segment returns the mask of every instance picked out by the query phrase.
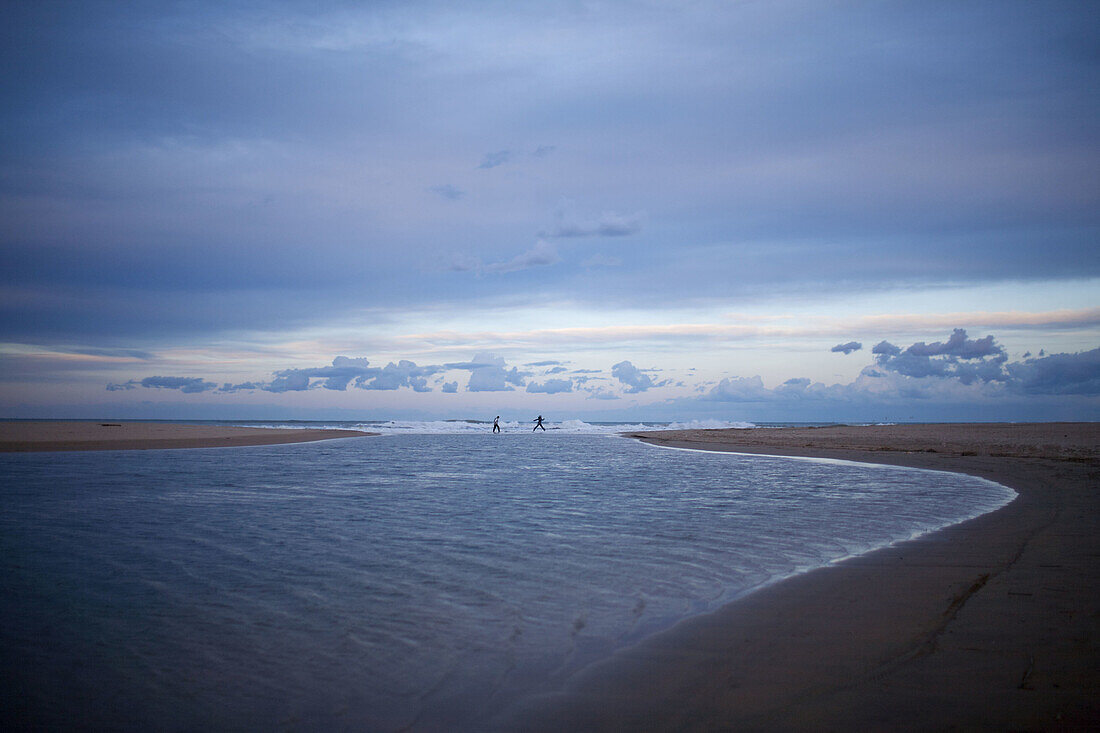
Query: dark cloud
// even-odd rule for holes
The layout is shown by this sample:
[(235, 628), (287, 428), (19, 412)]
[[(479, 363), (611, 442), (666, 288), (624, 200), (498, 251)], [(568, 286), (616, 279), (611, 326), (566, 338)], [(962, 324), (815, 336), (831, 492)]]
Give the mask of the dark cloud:
[(465, 191), (462, 190), (450, 184), (443, 184), (430, 187), (429, 191), (449, 200), (457, 200), (465, 196)]
[(901, 348), (884, 340), (876, 344), (872, 349), (872, 354), (879, 355), (894, 356), (901, 353)]
[(483, 162), (476, 167), (479, 169), (490, 169), (501, 165), (512, 159), (513, 155), (511, 151), (507, 150), (502, 150), (484, 154)]
[(1100, 348), (1084, 352), (1056, 354), (1009, 363), (1004, 350), (991, 335), (976, 339), (969, 338), (964, 329), (956, 329), (947, 341), (930, 344), (919, 342), (903, 349), (883, 341), (876, 348), (875, 365), (864, 368), (855, 382), (829, 386), (803, 378), (790, 379), (773, 389), (766, 388), (759, 376), (748, 378), (725, 378), (697, 400), (707, 401), (780, 404), (816, 400), (857, 404), (895, 404), (907, 401), (937, 401), (961, 404), (972, 402), (981, 404), (992, 398), (1040, 396), (1100, 395)]
[(779, 394), (790, 395), (799, 395), (805, 393), (807, 389), (811, 386), (811, 380), (807, 378), (793, 378), (787, 380), (777, 388), (775, 388), (775, 392)]
[(556, 360), (542, 360), (544, 361), (532, 362), (527, 363), (523, 366), (535, 367), (550, 366), (556, 366), (565, 363), (557, 360)]
[[(434, 312), (468, 319), (468, 308), (512, 307), (517, 314), (553, 303), (615, 324), (631, 306), (729, 309), (768, 298), (782, 313), (784, 297), (812, 293), (826, 304), (862, 294), (948, 285), (965, 301), (973, 283), (1012, 283), (986, 309), (1006, 310), (1022, 303), (1055, 309), (1076, 301), (1100, 271), (1100, 106), (1095, 3), (962, 3), (825, 3), (794, 6), (766, 3), (619, 3), (454, 5), (420, 3), (224, 4), (199, 2), (5, 3), (8, 43), (0, 44), (0, 341), (58, 348), (81, 344), (135, 359), (168, 346), (196, 351), (208, 343), (271, 343), (355, 318), (418, 334)], [(884, 392), (934, 383), (1046, 396), (1088, 387), (1087, 378), (1069, 382), (1068, 360), (1013, 368), (975, 340), (964, 352), (928, 344), (867, 373)], [(375, 383), (367, 372), (269, 375), (271, 391), (362, 388), (426, 389), (425, 377), (396, 366)], [(564, 192), (588, 208), (555, 221), (546, 212)], [(556, 250), (522, 252), (540, 228), (554, 229)], [(100, 371), (95, 383), (182, 368), (141, 365), (122, 378)], [(808, 400), (817, 387), (795, 383), (778, 387)], [(1055, 350), (1083, 347), (1062, 329)], [(468, 253), (447, 271), (450, 252)]]
[(947, 342), (936, 342), (932, 344), (918, 342), (909, 347), (905, 352), (917, 356), (952, 356), (964, 359), (976, 359), (991, 356), (1004, 356), (1004, 351), (1000, 346), (995, 344), (992, 335), (979, 339), (969, 339), (964, 329), (956, 328)]
[(830, 352), (837, 352), (847, 354), (849, 354), (855, 351), (862, 349), (862, 343), (854, 341), (851, 341), (846, 343), (836, 345), (831, 348)]
[(246, 382), (237, 384), (227, 383), (223, 384), (217, 391), (220, 393), (235, 393), (245, 391), (251, 391), (262, 390), (265, 385), (257, 382)]
[(178, 377), (152, 376), (138, 381), (139, 386), (150, 388), (179, 390), (184, 393), (199, 393), (217, 389), (217, 383), (208, 382), (201, 378), (191, 377)]
[[(602, 207), (661, 212), (646, 228), (647, 243), (611, 273), (595, 268), (582, 283), (563, 268), (543, 268), (539, 288), (591, 304), (688, 303), (704, 298), (751, 299), (762, 293), (804, 293), (809, 285), (832, 293), (949, 283), (1075, 279), (1099, 274), (1097, 166), (1095, 12), (1088, 3), (1012, 5), (977, 0), (922, 14), (898, 4), (824, 4), (811, 24), (790, 24), (787, 12), (742, 4), (701, 4), (673, 17), (657, 5), (600, 4), (584, 11), (465, 7), (453, 12), (425, 3), (294, 6), (270, 14), (256, 4), (150, 3), (7, 3), (5, 21), (23, 40), (0, 47), (5, 72), (0, 91), (0, 201), (1, 336), (69, 344), (122, 336), (170, 342), (234, 331), (317, 325), (339, 312), (384, 302), (395, 307), (461, 304), (482, 293), (483, 283), (421, 272), (444, 233), (469, 231), (469, 250), (480, 262), (539, 227), (526, 203), (562, 189)], [(408, 216), (436, 180), (440, 197), (469, 190), (459, 208), (492, 225)], [(471, 173), (469, 161), (488, 168), (548, 155), (546, 139), (560, 148), (538, 166), (541, 179), (518, 177), (496, 192), (473, 189), (504, 178)], [(590, 215), (560, 221), (561, 236), (625, 235), (638, 230), (637, 220), (603, 221)], [(524, 298), (530, 282), (496, 282), (500, 297)], [(578, 57), (616, 73), (573, 78)], [(564, 31), (552, 46), (536, 31), (547, 23)], [(611, 66), (605, 40), (611, 32), (618, 38)]]
[(1100, 395), (1100, 348), (1084, 352), (1055, 354), (1005, 365), (1013, 387), (1024, 394), (1035, 395)]
[(457, 393), (458, 389), (458, 384), (456, 380), (452, 382), (444, 382), (441, 388), (441, 392), (446, 393)]
[(964, 385), (976, 382), (1006, 381), (1007, 376), (1003, 366), (1007, 360), (1007, 354), (991, 335), (978, 339), (970, 339), (964, 329), (955, 329), (948, 341), (929, 344), (918, 342), (895, 354), (885, 348), (876, 352), (876, 362), (879, 367), (905, 376), (919, 378), (932, 376), (958, 378)]
[[(302, 370), (285, 370), (282, 372), (276, 372), (276, 377), (272, 382), (263, 386), (262, 390), (274, 393), (281, 393), (291, 391), (304, 391), (310, 389), (310, 376)], [(345, 380), (344, 384), (346, 388), (347, 383)]]

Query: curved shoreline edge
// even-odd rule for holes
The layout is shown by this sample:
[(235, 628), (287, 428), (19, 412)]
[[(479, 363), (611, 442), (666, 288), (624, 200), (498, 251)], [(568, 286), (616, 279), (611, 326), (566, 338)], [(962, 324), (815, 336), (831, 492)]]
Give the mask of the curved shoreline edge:
[[(1009, 486), (975, 474), (930, 467), (919, 467), (900, 462), (888, 463), (854, 460), (847, 458), (772, 453), (763, 451), (744, 452), (736, 450), (718, 450), (714, 448), (700, 448), (689, 442), (677, 445), (641, 438), (636, 438), (641, 442), (665, 449), (689, 452), (724, 452), (736, 456), (788, 459), (841, 465), (856, 464), (866, 468), (876, 468), (910, 470), (917, 473), (926, 472), (964, 475), (995, 486), (1011, 494), (997, 504), (977, 508), (968, 515), (955, 519), (940, 527), (918, 531), (906, 538), (891, 541), (885, 544), (858, 551), (850, 555), (828, 561), (824, 565), (831, 565), (847, 562), (860, 556), (893, 546), (915, 541), (958, 524), (970, 521), (986, 514), (1000, 510), (1019, 498), (1020, 494)], [(761, 588), (816, 569), (816, 566), (790, 573), (749, 589), (732, 602)]]
[(311, 442), (330, 439), (373, 436), (378, 434), (351, 430), (325, 429), (281, 429), (163, 423), (76, 421), (14, 421), (0, 423), (0, 452), (41, 452), (107, 450), (142, 450), (256, 446)]
[(630, 437), (669, 447), (836, 459), (955, 472), (985, 478), (1013, 489), (1019, 496), (1001, 508), (946, 528), (776, 582), (706, 615), (691, 618), (577, 674), (562, 692), (529, 701), (498, 722), (504, 730), (947, 730), (1092, 730), (1100, 721), (1100, 471), (1096, 424), (883, 426), (629, 433)]

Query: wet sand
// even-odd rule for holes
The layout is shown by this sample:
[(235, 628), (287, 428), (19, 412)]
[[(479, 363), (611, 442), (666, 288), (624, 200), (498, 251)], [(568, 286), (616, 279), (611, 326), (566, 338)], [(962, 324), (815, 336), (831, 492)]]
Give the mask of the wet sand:
[(925, 536), (776, 583), (707, 615), (692, 618), (577, 675), (561, 693), (532, 701), (498, 723), (507, 730), (670, 731), (759, 730), (1096, 730), (1100, 717), (1100, 424), (987, 425), (983, 424), (686, 431), (634, 434), (647, 442), (673, 447), (824, 457), (952, 471), (984, 477), (1014, 488), (1020, 496), (1003, 509)]
[(123, 422), (15, 421), (0, 423), (0, 452), (168, 449), (216, 447), (234, 447), (309, 442), (321, 440), (373, 435), (369, 433), (349, 430), (277, 429), (158, 423)]

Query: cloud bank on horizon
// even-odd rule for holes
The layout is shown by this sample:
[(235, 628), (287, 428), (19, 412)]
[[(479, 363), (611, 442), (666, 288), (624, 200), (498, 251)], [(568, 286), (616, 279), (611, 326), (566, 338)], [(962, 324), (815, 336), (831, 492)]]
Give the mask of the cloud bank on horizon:
[[(1100, 348), (1083, 352), (1050, 354), (1013, 361), (991, 334), (974, 340), (964, 329), (955, 329), (944, 342), (918, 342), (903, 348), (884, 340), (873, 347), (874, 362), (863, 368), (851, 383), (827, 385), (804, 377), (791, 378), (770, 389), (759, 375), (727, 377), (705, 390), (700, 384), (676, 386), (703, 393), (692, 397), (664, 397), (663, 404), (691, 411), (691, 403), (737, 403), (778, 407), (787, 412), (809, 403), (841, 405), (861, 409), (877, 409), (915, 401), (935, 404), (950, 403), (980, 407), (1006, 398), (1022, 400), (1038, 396), (1100, 398)], [(657, 380), (628, 360), (614, 364), (609, 371), (618, 384), (617, 391), (608, 386), (588, 384), (599, 370), (528, 382), (535, 372), (508, 367), (505, 358), (482, 352), (469, 362), (419, 366), (408, 359), (374, 368), (366, 358), (336, 357), (328, 367), (278, 370), (268, 383), (217, 384), (200, 377), (174, 377), (156, 376), (106, 386), (108, 392), (138, 388), (177, 389), (183, 393), (259, 391), (277, 393), (323, 389), (341, 391), (349, 389), (432, 391), (425, 378), (457, 371), (469, 371), (466, 392), (502, 392), (525, 386), (528, 393), (551, 395), (584, 391), (589, 399), (618, 399), (671, 385), (672, 379)], [(850, 342), (830, 350), (848, 355), (859, 349)], [(457, 382), (441, 382), (442, 393), (458, 393)], [(530, 365), (544, 366), (553, 362), (541, 362)], [(561, 373), (556, 366), (550, 373)]]
[[(64, 412), (66, 406), (129, 405), (153, 395), (191, 401), (236, 399), (329, 410), (341, 396), (391, 410), (398, 395), (424, 410), (479, 409), (492, 399), (568, 402), (571, 408), (722, 410), (753, 403), (782, 409), (890, 394), (919, 406), (950, 389), (1005, 405), (1004, 416), (1100, 418), (1096, 399), (1053, 404), (1089, 384), (1087, 355), (1100, 346), (1100, 96), (1095, 94), (1100, 9), (1091, 2), (1003, 0), (921, 5), (826, 2), (501, 4), (286, 2), (275, 5), (153, 2), (17, 3), (7, 7), (0, 91), (0, 416)], [(942, 335), (956, 327), (999, 334), (988, 340)]]

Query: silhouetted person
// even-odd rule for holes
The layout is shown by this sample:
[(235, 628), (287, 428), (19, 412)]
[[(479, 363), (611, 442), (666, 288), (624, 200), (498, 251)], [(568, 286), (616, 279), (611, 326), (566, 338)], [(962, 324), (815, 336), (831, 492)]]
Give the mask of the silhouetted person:
[(543, 425), (543, 418), (540, 414), (535, 421), (536, 423), (535, 427), (533, 428), (533, 432), (540, 428), (545, 431), (547, 429)]
[(500, 416), (497, 416), (494, 420), (492, 433), (500, 433), (501, 429), (499, 423)]

